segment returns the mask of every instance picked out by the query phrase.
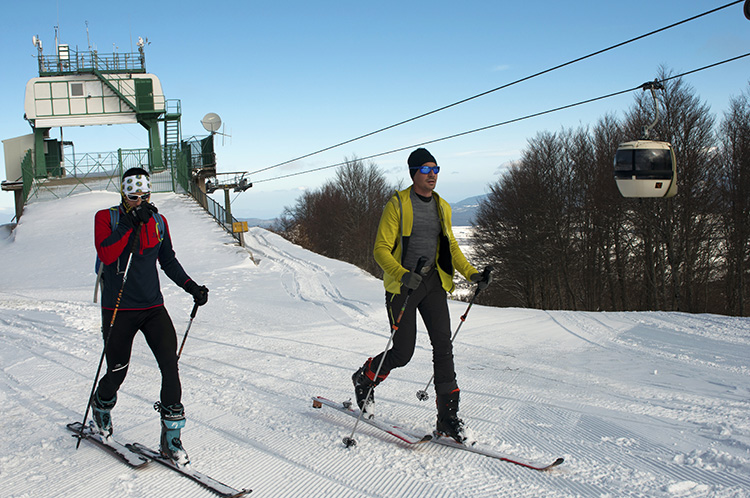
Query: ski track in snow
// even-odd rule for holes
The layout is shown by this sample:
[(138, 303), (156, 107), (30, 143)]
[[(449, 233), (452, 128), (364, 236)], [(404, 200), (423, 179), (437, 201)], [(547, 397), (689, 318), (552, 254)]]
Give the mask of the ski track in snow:
[[(367, 357), (384, 349), (390, 332), (384, 310), (382, 283), (354, 267), (310, 253), (261, 228), (246, 233), (246, 243), (259, 266), (191, 200), (174, 194), (159, 194), (154, 200), (167, 218), (178, 257), (191, 277), (210, 288), (209, 303), (198, 311), (179, 364), (188, 423), (182, 437), (196, 469), (236, 488), (253, 488), (253, 497), (641, 497), (750, 497), (750, 319), (678, 313), (590, 313), (473, 307), (454, 345), (458, 378), (462, 391), (461, 415), (480, 444), (518, 458), (546, 464), (563, 455), (565, 464), (543, 474), (436, 444), (407, 445), (363, 423), (356, 430), (357, 447), (345, 448), (340, 440), (351, 433), (354, 420), (329, 409), (312, 409), (310, 397), (318, 394), (340, 401), (352, 398), (351, 374)], [(78, 450), (64, 424), (81, 419), (101, 351), (100, 313), (93, 298), (93, 212), (118, 202), (115, 194), (93, 192), (55, 201), (32, 203), (12, 236), (0, 241), (2, 280), (0, 287), (0, 395), (5, 429), (0, 437), (0, 479), (3, 497), (210, 497), (212, 492), (154, 463), (135, 471), (84, 440)], [(136, 338), (130, 368), (113, 414), (116, 439), (158, 446), (159, 421), (151, 406), (159, 396), (158, 368), (141, 335)], [(378, 417), (417, 431), (431, 432), (435, 418), (434, 397), (423, 403), (414, 396), (432, 374), (430, 342), (420, 323), (417, 349), (410, 365), (394, 371), (376, 391)], [(166, 303), (181, 342), (192, 304), (190, 297), (161, 274)], [(450, 302), (454, 331), (468, 303)]]

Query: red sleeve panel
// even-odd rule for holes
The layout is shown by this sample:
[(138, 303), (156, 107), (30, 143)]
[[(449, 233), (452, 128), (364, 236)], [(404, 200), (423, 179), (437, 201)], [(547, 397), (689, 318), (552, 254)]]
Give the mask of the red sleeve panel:
[(105, 265), (109, 265), (115, 262), (121, 254), (125, 251), (132, 229), (131, 227), (125, 227), (122, 222), (123, 216), (119, 217), (121, 221), (116, 227), (112, 228), (109, 209), (98, 211), (95, 216), (95, 229), (94, 233), (95, 241), (95, 247), (99, 258)]

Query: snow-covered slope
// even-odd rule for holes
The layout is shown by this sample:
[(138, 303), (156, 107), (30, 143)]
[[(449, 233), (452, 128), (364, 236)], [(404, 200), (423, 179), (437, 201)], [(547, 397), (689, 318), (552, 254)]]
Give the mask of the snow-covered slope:
[[(168, 220), (179, 259), (192, 278), (210, 288), (210, 302), (197, 312), (180, 363), (188, 423), (182, 437), (195, 468), (236, 487), (253, 488), (253, 497), (563, 497), (572, 496), (725, 497), (750, 496), (750, 319), (674, 313), (583, 313), (473, 307), (455, 344), (458, 378), (463, 393), (460, 413), (476, 438), (489, 447), (518, 457), (546, 462), (563, 455), (567, 462), (551, 473), (540, 473), (433, 444), (410, 447), (361, 423), (356, 447), (345, 449), (340, 440), (351, 433), (353, 420), (327, 408), (313, 409), (309, 398), (316, 394), (343, 401), (352, 395), (350, 375), (367, 357), (383, 350), (389, 337), (381, 283), (355, 267), (310, 253), (261, 228), (252, 229), (245, 239), (259, 266), (190, 199), (164, 193), (154, 200)], [(30, 205), (11, 237), (0, 237), (0, 399), (3, 430), (0, 434), (0, 494), (4, 497), (210, 497), (210, 491), (156, 464), (135, 471), (85, 441), (78, 450), (64, 424), (81, 419), (101, 350), (99, 309), (93, 302), (93, 214), (119, 200), (115, 194), (98, 192)], [(151, 406), (158, 397), (159, 372), (143, 338), (137, 337), (130, 369), (113, 414), (116, 438), (157, 446), (159, 421)], [(429, 433), (434, 423), (434, 402), (419, 402), (414, 394), (431, 376), (431, 349), (422, 329), (412, 363), (395, 371), (376, 391), (378, 417)], [(187, 325), (192, 299), (163, 275), (162, 283), (167, 305), (181, 339)], [(451, 302), (454, 329), (467, 303)]]

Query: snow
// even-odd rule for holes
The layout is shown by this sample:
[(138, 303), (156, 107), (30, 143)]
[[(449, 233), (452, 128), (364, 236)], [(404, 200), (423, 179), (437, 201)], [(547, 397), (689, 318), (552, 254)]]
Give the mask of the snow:
[[(320, 395), (342, 401), (352, 397), (351, 374), (368, 357), (384, 349), (389, 333), (383, 302), (382, 283), (353, 266), (310, 253), (261, 228), (253, 228), (244, 238), (258, 265), (193, 200), (174, 194), (159, 194), (153, 199), (169, 222), (178, 257), (191, 277), (210, 288), (210, 300), (195, 316), (180, 362), (188, 424), (182, 436), (195, 468), (237, 488), (252, 488), (252, 497), (619, 497), (750, 497), (750, 319), (677, 313), (586, 313), (473, 306), (455, 344), (458, 380), (462, 389), (461, 415), (482, 445), (518, 458), (546, 464), (563, 455), (566, 463), (550, 473), (541, 473), (432, 443), (411, 447), (363, 423), (358, 426), (356, 447), (346, 449), (340, 440), (351, 433), (354, 420), (328, 408), (313, 409), (310, 396)], [(133, 470), (85, 440), (78, 450), (65, 424), (82, 418), (102, 347), (98, 306), (93, 303), (93, 214), (117, 202), (117, 194), (90, 192), (59, 200), (31, 203), (14, 232), (0, 231), (0, 402), (4, 429), (0, 435), (0, 494), (4, 497), (211, 497), (211, 492), (156, 464)], [(158, 398), (159, 372), (142, 336), (137, 337), (128, 376), (113, 414), (116, 439), (158, 446), (159, 421), (151, 406)], [(394, 371), (376, 392), (378, 418), (426, 433), (434, 425), (435, 403), (418, 401), (415, 394), (431, 376), (431, 347), (422, 328), (412, 363)], [(191, 297), (162, 275), (164, 297), (181, 341), (192, 306)], [(450, 301), (454, 331), (467, 303)]]

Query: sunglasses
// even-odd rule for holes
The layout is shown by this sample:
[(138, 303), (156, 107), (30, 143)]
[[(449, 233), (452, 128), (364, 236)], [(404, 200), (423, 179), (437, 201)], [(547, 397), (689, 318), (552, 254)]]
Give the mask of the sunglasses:
[(140, 199), (144, 201), (148, 200), (149, 196), (150, 198), (150, 193), (146, 193), (141, 195), (133, 194), (128, 194), (126, 195), (127, 199), (132, 201), (136, 201)]
[(433, 167), (427, 166), (422, 166), (418, 168), (412, 168), (423, 174), (427, 174), (431, 171), (436, 174), (440, 173), (439, 172), (440, 168), (439, 166), (431, 166)]

